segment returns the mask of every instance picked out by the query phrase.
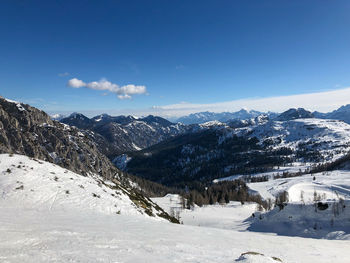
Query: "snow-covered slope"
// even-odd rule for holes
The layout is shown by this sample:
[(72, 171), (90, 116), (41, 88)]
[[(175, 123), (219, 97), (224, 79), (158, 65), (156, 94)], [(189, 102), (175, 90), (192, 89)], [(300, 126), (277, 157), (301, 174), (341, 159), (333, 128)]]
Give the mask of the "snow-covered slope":
[(200, 226), (205, 227), (225, 229), (236, 230), (241, 231), (246, 230), (249, 225), (250, 224), (243, 222), (248, 218), (257, 210), (258, 205), (255, 203), (246, 203), (242, 205), (241, 202), (232, 201), (228, 204), (221, 205), (221, 204), (199, 206), (195, 205), (190, 209), (183, 209), (183, 202), (186, 203), (178, 194), (168, 194), (163, 197), (151, 198), (156, 203), (168, 213), (171, 215), (178, 217), (181, 222), (186, 225)]
[(333, 171), (288, 178), (284, 178), (263, 182), (247, 184), (251, 189), (258, 193), (266, 199), (270, 198), (274, 199), (279, 193), (288, 192), (288, 204), (283, 207), (276, 207), (272, 210), (259, 216), (250, 219), (252, 224), (249, 229), (255, 231), (272, 232), (284, 235), (334, 239), (350, 239), (350, 171)]
[(193, 262), (210, 263), (216, 262), (231, 263), (237, 260), (244, 262), (268, 262), (257, 256), (241, 256), (248, 251), (266, 255), (264, 259), (276, 257), (287, 263), (329, 262), (346, 263), (349, 258), (349, 241), (326, 240), (279, 236), (261, 233), (229, 230), (173, 224), (130, 215), (119, 215), (113, 216), (89, 210), (65, 210), (51, 209), (51, 210), (9, 207), (0, 202), (0, 261), (13, 263), (20, 262), (80, 262), (93, 263), (97, 262), (146, 263), (160, 262), (187, 263)]
[[(149, 217), (142, 213), (121, 190), (114, 190), (112, 182), (102, 181), (97, 177), (83, 177), (53, 164), (19, 155), (1, 154), (0, 159), (0, 183), (1, 187), (0, 206), (0, 262), (143, 262), (235, 262), (270, 262), (275, 257), (287, 262), (347, 262), (349, 241), (307, 239), (296, 237), (289, 237), (244, 231), (245, 226), (241, 225), (242, 221), (255, 208), (234, 203), (227, 206), (215, 206), (187, 211), (183, 214), (184, 222), (192, 225), (182, 225), (172, 224), (156, 217)], [(180, 203), (177, 195), (167, 195), (168, 200)]]
[(297, 236), (311, 238), (350, 240), (350, 224), (349, 220), (350, 216), (349, 201), (333, 202), (321, 202), (314, 205), (312, 204), (289, 203), (282, 209), (276, 207), (272, 210), (266, 213), (260, 215), (256, 213), (254, 218), (252, 217), (246, 221), (252, 224), (247, 229), (251, 231), (266, 232), (276, 233), (280, 235), (291, 236)]
[[(272, 210), (262, 213), (258, 212), (254, 217), (247, 218), (245, 222), (251, 225), (247, 228), (252, 231), (265, 232), (270, 232), (288, 236), (296, 236), (331, 239), (350, 239), (350, 170), (335, 170), (284, 178), (274, 179), (277, 174), (282, 175), (286, 167), (283, 167), (272, 172), (258, 174), (254, 174), (254, 177), (264, 177), (266, 181), (249, 183), (248, 186), (253, 193), (261, 196), (272, 205)], [(234, 180), (242, 176), (234, 176), (215, 180), (214, 182), (225, 180)], [(274, 205), (276, 200), (282, 193), (286, 198), (282, 201), (277, 201), (277, 206)], [(290, 167), (290, 173), (297, 172), (298, 166)], [(305, 167), (299, 166), (302, 171)]]
[(323, 200), (335, 200), (341, 198), (350, 200), (350, 171), (340, 170), (336, 171), (325, 172), (314, 174), (307, 174), (302, 176), (287, 178), (282, 178), (274, 180), (270, 180), (265, 182), (253, 183), (248, 184), (249, 188), (259, 193), (265, 199), (274, 197), (280, 192), (287, 191), (289, 194), (289, 202), (301, 202), (301, 190), (303, 193), (304, 202), (313, 202), (314, 196), (314, 191), (323, 196), (324, 196)]
[[(267, 147), (270, 147), (274, 149), (283, 148), (288, 148), (302, 152), (309, 152), (315, 155), (315, 159), (320, 158), (319, 161), (330, 161), (338, 158), (342, 156), (350, 150), (350, 125), (341, 121), (333, 120), (327, 120), (311, 118), (306, 119), (299, 119), (288, 121), (271, 121), (264, 124), (245, 128), (237, 129), (227, 134), (226, 139), (233, 135), (254, 137), (258, 138), (260, 143)], [(225, 141), (225, 137), (220, 140)]]
[[(31, 158), (21, 155), (0, 154), (0, 189), (1, 193), (0, 204), (1, 207), (15, 207), (18, 209), (31, 209), (47, 211), (58, 210), (72, 210), (81, 212), (88, 211), (100, 212), (105, 214), (112, 215), (120, 214), (148, 216), (150, 213), (136, 204), (127, 194), (128, 190), (119, 185), (117, 187), (116, 182), (103, 180), (99, 175), (83, 176), (79, 175), (54, 164)], [(161, 210), (156, 210), (156, 205), (152, 210), (154, 218), (158, 218), (158, 214), (162, 214)]]

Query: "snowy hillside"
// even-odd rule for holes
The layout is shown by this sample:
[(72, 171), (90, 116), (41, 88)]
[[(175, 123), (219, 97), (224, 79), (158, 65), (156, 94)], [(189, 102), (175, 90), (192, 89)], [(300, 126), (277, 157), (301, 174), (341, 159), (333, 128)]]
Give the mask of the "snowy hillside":
[[(185, 225), (172, 224), (158, 217), (150, 217), (140, 208), (135, 206), (122, 189), (117, 190), (113, 188), (113, 183), (90, 176), (84, 177), (53, 164), (19, 155), (0, 154), (0, 183), (1, 187), (0, 208), (0, 262), (162, 262), (235, 262), (275, 262), (274, 258), (278, 258), (286, 262), (347, 262), (348, 241), (310, 239), (282, 236), (246, 231), (250, 222), (243, 222), (257, 209), (255, 204), (240, 205), (237, 201), (226, 206), (214, 205), (185, 211), (180, 215)], [(179, 203), (180, 199), (175, 195), (168, 195), (163, 203)]]
[[(350, 200), (350, 171), (338, 171), (324, 172), (311, 175), (309, 174), (297, 177), (276, 179), (277, 180), (270, 180), (265, 182), (253, 183), (248, 184), (249, 188), (257, 192), (266, 199), (275, 197), (279, 192), (286, 191), (289, 193), (289, 202), (301, 202), (301, 192), (303, 192), (303, 198), (305, 202), (312, 202), (314, 198), (314, 191), (322, 195), (324, 200), (333, 200), (341, 198)], [(316, 180), (313, 180), (314, 176)]]
[(278, 236), (260, 233), (184, 225), (173, 224), (163, 221), (151, 220), (145, 217), (121, 214), (113, 216), (88, 209), (38, 209), (13, 205), (8, 207), (4, 202), (0, 202), (0, 232), (0, 262), (7, 262), (105, 262), (142, 263), (165, 262), (182, 263), (199, 262), (204, 263), (221, 262), (225, 263), (240, 262), (279, 262), (271, 260), (273, 257), (289, 263), (318, 262), (347, 262), (349, 254), (348, 249), (349, 245), (348, 241), (305, 239), (307, 238)]
[[(250, 225), (247, 229), (252, 231), (276, 233), (281, 235), (331, 239), (345, 239), (350, 240), (350, 170), (336, 170), (290, 177), (284, 178), (274, 177), (280, 175), (287, 170), (292, 173), (297, 172), (298, 169), (303, 170), (305, 166), (296, 166), (288, 168), (284, 167), (268, 173), (254, 174), (254, 178), (266, 178), (259, 182), (252, 182), (247, 184), (252, 194), (258, 194), (271, 204), (272, 210), (261, 213), (261, 212), (256, 213), (254, 217), (246, 218), (245, 223)], [(214, 180), (214, 183), (227, 180), (234, 180), (243, 176), (233, 176)]]
[(311, 238), (333, 239), (344, 240), (350, 240), (350, 224), (349, 220), (350, 216), (350, 201), (343, 201), (339, 202), (335, 201), (329, 202), (317, 202), (315, 205), (311, 204), (289, 203), (282, 208), (276, 207), (271, 211), (261, 214), (255, 213), (255, 218), (251, 217), (245, 221), (251, 225), (247, 229), (251, 231), (276, 233), (276, 234), (288, 236), (297, 236)]
[(260, 143), (266, 147), (270, 147), (273, 149), (284, 148), (288, 148), (302, 152), (315, 154), (315, 159), (320, 158), (320, 161), (330, 161), (339, 158), (349, 151), (350, 147), (350, 125), (341, 121), (310, 118), (308, 119), (300, 119), (288, 121), (271, 121), (264, 124), (245, 128), (237, 129), (229, 133), (220, 140), (222, 142), (234, 135), (254, 137), (258, 138)]
[(252, 224), (249, 229), (255, 231), (271, 232), (291, 236), (299, 236), (319, 238), (340, 239), (350, 239), (350, 171), (333, 171), (288, 178), (284, 178), (262, 182), (248, 184), (249, 188), (258, 193), (266, 199), (270, 198), (274, 199), (279, 193), (288, 192), (288, 202), (286, 206), (282, 207), (277, 207), (259, 217), (258, 216), (251, 222)]
[[(291, 258), (286, 258), (287, 252), (283, 246), (292, 246), (286, 250), (291, 251), (294, 245), (299, 244), (298, 253), (295, 253), (298, 262), (312, 262), (310, 255), (315, 255), (317, 262), (321, 261), (330, 262), (346, 262), (350, 254), (346, 251), (340, 252), (339, 259), (334, 259), (328, 256), (322, 257), (320, 251), (316, 252), (319, 248), (321, 243), (328, 242), (330, 248), (336, 244), (349, 244), (349, 237), (348, 232), (338, 230), (338, 222), (345, 222), (341, 227), (347, 231), (346, 225), (350, 215), (344, 214), (333, 221), (333, 230), (329, 227), (325, 227), (328, 222), (327, 214), (330, 211), (317, 209), (319, 218), (316, 225), (318, 229), (314, 231), (315, 223), (314, 206), (303, 205), (301, 213), (299, 210), (301, 206), (300, 203), (296, 204), (288, 204), (280, 213), (277, 209), (267, 213), (259, 212), (257, 204), (251, 203), (230, 202), (228, 205), (206, 205), (202, 207), (195, 206), (190, 209), (182, 209), (182, 204), (183, 200), (177, 195), (173, 194), (169, 194), (160, 198), (153, 198), (163, 209), (180, 217), (180, 221), (185, 225), (196, 226), (202, 228), (204, 232), (210, 233), (216, 229), (225, 229), (234, 236), (238, 233), (244, 233), (241, 242), (248, 246), (256, 238), (261, 241), (260, 247), (264, 247), (264, 242), (268, 242), (272, 246), (272, 239), (279, 239), (282, 243), (274, 245), (277, 251), (280, 251), (284, 255), (282, 256), (275, 252), (274, 256), (284, 260), (282, 262), (296, 262)], [(250, 249), (248, 253), (244, 253), (234, 261), (237, 262), (279, 262), (273, 260), (271, 252), (267, 254), (258, 249)], [(313, 219), (311, 229), (304, 229), (305, 219)], [(303, 242), (311, 241), (313, 245), (311, 247)], [(300, 252), (305, 250), (308, 255), (301, 256)], [(318, 239), (296, 237), (301, 235), (305, 237), (313, 237)], [(270, 233), (277, 233), (285, 236), (276, 236)], [(333, 239), (344, 239), (340, 243)], [(327, 241), (319, 238), (332, 239), (332, 241)], [(265, 237), (272, 238), (266, 241)], [(247, 243), (247, 238), (251, 238)], [(264, 235), (263, 232), (269, 232)]]
[[(119, 214), (148, 216), (149, 212), (135, 205), (135, 202), (131, 200), (127, 194), (128, 190), (123, 188), (119, 185), (117, 186), (115, 182), (103, 180), (98, 175), (85, 177), (77, 174), (53, 164), (39, 160), (20, 155), (0, 154), (0, 176), (1, 194), (0, 203), (1, 207), (15, 207), (18, 209), (31, 209), (47, 211), (58, 210), (71, 210), (83, 212), (88, 211), (100, 212), (104, 214), (113, 215)], [(156, 217), (163, 212), (153, 208), (153, 213)]]

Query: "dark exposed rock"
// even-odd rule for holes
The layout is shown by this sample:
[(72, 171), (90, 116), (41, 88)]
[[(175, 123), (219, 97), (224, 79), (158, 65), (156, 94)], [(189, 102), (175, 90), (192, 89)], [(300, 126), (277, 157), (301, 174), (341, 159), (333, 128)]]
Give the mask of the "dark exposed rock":
[(110, 177), (118, 174), (118, 170), (113, 167), (105, 156), (99, 152), (95, 143), (77, 129), (53, 120), (44, 112), (25, 104), (16, 103), (0, 98), (0, 152), (5, 153), (9, 152), (21, 154), (51, 162), (78, 173), (85, 175), (90, 172), (98, 174), (104, 177)]
[(317, 208), (320, 210), (325, 210), (329, 207), (328, 203), (326, 203), (318, 202), (317, 204)]

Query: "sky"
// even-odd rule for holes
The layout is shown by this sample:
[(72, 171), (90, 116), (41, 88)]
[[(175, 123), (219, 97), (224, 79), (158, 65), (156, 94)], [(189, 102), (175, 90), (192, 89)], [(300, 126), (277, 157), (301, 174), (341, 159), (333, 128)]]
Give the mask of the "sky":
[(311, 110), (330, 111), (350, 102), (350, 1), (325, 0), (295, 1), (288, 0), (262, 1), (204, 0), (116, 1), (44, 1), (4, 0), (0, 3), (0, 96), (24, 102), (51, 113), (81, 112), (91, 116), (102, 113), (143, 115), (154, 114), (170, 118), (200, 111), (235, 111), (241, 108), (280, 112), (291, 107), (305, 107)]

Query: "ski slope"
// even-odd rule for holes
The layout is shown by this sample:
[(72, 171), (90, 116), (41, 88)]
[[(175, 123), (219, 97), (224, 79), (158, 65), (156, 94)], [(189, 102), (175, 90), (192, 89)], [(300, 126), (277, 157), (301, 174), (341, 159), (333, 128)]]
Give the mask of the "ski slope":
[[(305, 238), (278, 236), (267, 234), (173, 224), (163, 221), (157, 221), (147, 218), (128, 215), (122, 215), (114, 216), (88, 210), (84, 212), (73, 210), (56, 210), (46, 211), (29, 208), (23, 209), (0, 206), (0, 233), (0, 262), (125, 262), (142, 263), (165, 262), (194, 262), (209, 263), (216, 262), (231, 263), (240, 258), (241, 254), (250, 251), (261, 253), (269, 257), (277, 257), (286, 262), (347, 262), (350, 255), (349, 249), (349, 241), (321, 240)], [(247, 262), (263, 262), (259, 257)]]
[[(226, 207), (217, 206), (197, 209), (185, 212), (182, 217), (188, 225), (171, 224), (165, 220), (141, 214), (126, 196), (116, 194), (114, 190), (104, 184), (97, 178), (80, 176), (52, 164), (22, 156), (2, 154), (0, 158), (0, 262), (143, 262), (202, 262), (274, 262), (273, 257), (279, 258), (285, 262), (347, 262), (349, 255), (349, 242), (345, 241), (279, 236), (263, 233), (244, 231), (245, 226), (237, 226), (254, 209), (254, 205), (240, 206), (235, 202)], [(238, 227), (228, 227), (230, 222)]]

